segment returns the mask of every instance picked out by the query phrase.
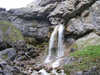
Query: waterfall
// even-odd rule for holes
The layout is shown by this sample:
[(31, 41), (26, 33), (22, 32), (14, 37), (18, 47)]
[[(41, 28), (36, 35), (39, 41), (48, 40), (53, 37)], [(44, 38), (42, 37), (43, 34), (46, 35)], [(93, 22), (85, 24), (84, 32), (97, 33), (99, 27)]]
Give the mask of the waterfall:
[(58, 28), (58, 27), (57, 25), (51, 35), (49, 43), (49, 48), (48, 55), (45, 61), (45, 63), (47, 63), (51, 61), (51, 59), (50, 59), (52, 55), (52, 50), (54, 47), (54, 43), (56, 39)]
[(52, 71), (53, 74), (58, 75), (59, 75), (54, 68)]
[(60, 65), (60, 61), (63, 61), (61, 60), (63, 59), (59, 58), (54, 62), (52, 64), (52, 68), (55, 68), (59, 66)]
[(41, 74), (42, 75), (49, 75), (51, 74), (47, 73), (45, 69), (43, 69), (39, 71)]
[[(61, 25), (59, 25), (55, 27), (53, 32), (52, 33), (50, 38), (49, 45), (48, 54), (46, 59), (44, 63), (49, 64), (50, 64), (50, 68), (51, 66), (53, 70), (49, 73), (44, 69), (42, 69), (37, 73), (41, 73), (38, 75), (65, 75), (64, 71), (62, 68), (60, 73), (58, 73), (56, 69), (56, 68), (60, 66), (62, 61), (63, 61), (62, 55), (63, 56), (64, 56), (64, 52), (63, 41), (63, 37), (64, 27), (61, 23)], [(37, 74), (35, 73), (31, 74), (33, 75)], [(54, 56), (56, 57), (51, 57)]]
[[(58, 73), (56, 69), (53, 69), (51, 73), (46, 72), (46, 71), (47, 70), (43, 69), (39, 71), (40, 74), (39, 75), (66, 75), (64, 72), (64, 70), (61, 70), (61, 73)], [(33, 75), (37, 75), (39, 74), (34, 74), (36, 73), (32, 74)]]
[(62, 57), (64, 54), (63, 41), (63, 36), (64, 26), (63, 25), (59, 25), (58, 34), (58, 51), (57, 55), (58, 57)]
[[(64, 51), (63, 42), (63, 38), (64, 26), (62, 24), (57, 26), (54, 28), (54, 30), (51, 35), (49, 43), (49, 48), (48, 55), (45, 61), (45, 63), (48, 63), (53, 62), (51, 61), (56, 59), (56, 61), (52, 63), (52, 67), (54, 67), (54, 68), (60, 65), (60, 61), (63, 60), (59, 58), (63, 56), (64, 56)], [(56, 41), (55, 43), (56, 39), (58, 42), (57, 43), (56, 55), (53, 54), (54, 50), (53, 52), (54, 49), (53, 49), (55, 46)], [(56, 58), (53, 57), (52, 59), (52, 56), (56, 56)], [(56, 37), (57, 37), (58, 38), (56, 38)]]
[(61, 75), (66, 75), (64, 72), (64, 70), (61, 70)]

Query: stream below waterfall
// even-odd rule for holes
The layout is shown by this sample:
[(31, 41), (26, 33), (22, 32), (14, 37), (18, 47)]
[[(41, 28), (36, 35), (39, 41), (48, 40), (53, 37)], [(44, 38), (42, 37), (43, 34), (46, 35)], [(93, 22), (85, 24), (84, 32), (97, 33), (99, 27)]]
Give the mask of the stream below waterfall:
[(64, 35), (63, 37), (64, 27), (63, 25), (57, 25), (54, 29), (54, 30), (51, 35), (50, 39), (49, 44), (48, 54), (44, 62), (44, 65), (45, 63), (47, 68), (49, 63), (49, 65), (52, 69), (49, 74), (44, 68), (39, 71), (33, 71), (32, 75), (65, 75), (64, 71), (62, 68), (59, 73), (57, 72), (56, 68), (60, 66), (61, 66), (61, 65), (64, 60), (64, 58), (61, 58), (65, 55), (64, 54), (65, 49), (64, 51), (63, 39)]

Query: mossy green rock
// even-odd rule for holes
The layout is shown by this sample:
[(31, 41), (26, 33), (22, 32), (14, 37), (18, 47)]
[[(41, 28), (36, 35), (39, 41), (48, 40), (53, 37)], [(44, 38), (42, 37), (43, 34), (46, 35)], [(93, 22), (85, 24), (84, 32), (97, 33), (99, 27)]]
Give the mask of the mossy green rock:
[(2, 51), (0, 51), (0, 60), (13, 60), (15, 58), (16, 54), (16, 50), (13, 48), (8, 48)]
[(79, 50), (75, 52), (70, 54), (70, 56), (72, 56), (75, 60), (70, 64), (68, 64), (64, 66), (66, 73), (71, 73), (73, 71), (87, 71), (93, 68), (93, 66), (97, 66), (95, 67), (100, 68), (100, 45), (95, 45), (93, 46), (88, 46), (85, 48), (81, 50)]
[(79, 50), (91, 45), (100, 45), (100, 36), (99, 36), (95, 33), (90, 33), (90, 34), (83, 37), (77, 40), (76, 41), (74, 45), (73, 44), (73, 48), (78, 49)]
[(2, 31), (2, 35), (3, 41), (8, 41), (12, 43), (13, 43), (19, 40), (24, 40), (24, 39), (21, 32), (13, 25), (9, 22), (7, 21), (0, 21), (0, 31)]

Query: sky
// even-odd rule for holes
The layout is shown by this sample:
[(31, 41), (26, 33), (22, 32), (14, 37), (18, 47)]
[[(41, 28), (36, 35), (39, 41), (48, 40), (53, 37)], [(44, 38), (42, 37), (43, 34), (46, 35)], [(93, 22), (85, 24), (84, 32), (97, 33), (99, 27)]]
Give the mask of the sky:
[(5, 8), (8, 10), (12, 8), (18, 8), (25, 7), (25, 6), (33, 1), (37, 1), (35, 0), (0, 0), (0, 7)]

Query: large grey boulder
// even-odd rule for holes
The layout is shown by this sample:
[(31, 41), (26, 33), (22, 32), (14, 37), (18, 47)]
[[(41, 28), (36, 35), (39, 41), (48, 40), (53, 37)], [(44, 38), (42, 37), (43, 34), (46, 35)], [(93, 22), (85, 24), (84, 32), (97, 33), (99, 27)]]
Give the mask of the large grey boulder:
[(73, 46), (73, 48), (75, 48), (79, 50), (86, 48), (87, 46), (96, 45), (100, 45), (100, 36), (98, 36), (98, 35), (94, 33), (91, 33), (77, 40), (76, 41)]
[(67, 31), (75, 35), (84, 35), (85, 33), (93, 31), (95, 28), (95, 27), (93, 24), (89, 23), (81, 22), (83, 21), (78, 18), (77, 20), (77, 18), (73, 18), (73, 20), (72, 18), (68, 24), (70, 26), (67, 27)]

